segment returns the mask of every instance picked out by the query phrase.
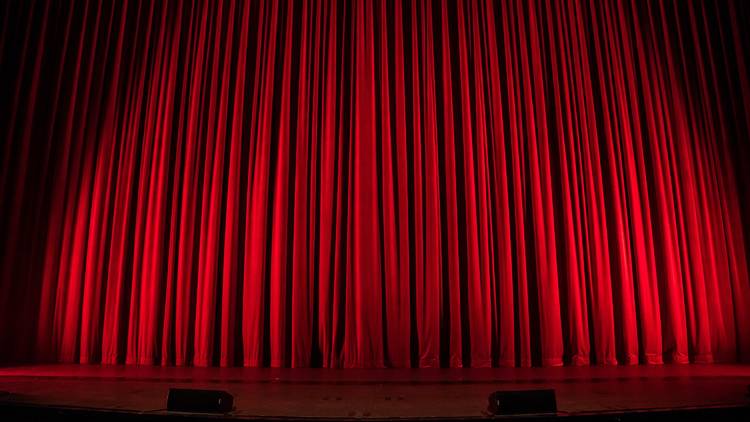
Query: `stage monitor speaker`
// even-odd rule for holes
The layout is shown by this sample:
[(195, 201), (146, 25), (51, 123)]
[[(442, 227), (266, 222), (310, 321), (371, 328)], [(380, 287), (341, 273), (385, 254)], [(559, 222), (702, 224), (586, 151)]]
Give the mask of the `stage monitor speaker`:
[(170, 388), (168, 395), (167, 406), (167, 410), (171, 411), (190, 412), (213, 413), (225, 413), (230, 412), (233, 408), (233, 396), (225, 391), (217, 390), (204, 390), (190, 389)]
[(548, 414), (557, 412), (555, 389), (541, 389), (539, 390), (496, 391), (489, 396), (489, 410), (492, 414), (499, 415), (534, 414)]

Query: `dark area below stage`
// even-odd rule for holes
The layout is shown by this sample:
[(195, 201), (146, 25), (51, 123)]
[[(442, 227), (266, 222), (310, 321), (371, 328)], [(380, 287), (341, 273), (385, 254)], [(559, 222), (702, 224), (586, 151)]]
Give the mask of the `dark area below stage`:
[[(639, 420), (670, 417), (678, 419), (743, 419), (750, 415), (750, 365), (685, 365), (594, 367), (464, 369), (364, 370), (210, 368), (148, 367), (84, 365), (42, 365), (0, 368), (0, 390), (8, 393), (0, 397), (0, 416), (5, 420), (149, 420), (249, 418), (387, 419), (391, 418), (434, 419), (470, 419), (492, 417), (487, 411), (487, 397), (492, 391), (554, 388), (557, 396), (558, 416), (620, 420)], [(170, 387), (226, 390), (235, 397), (235, 411), (224, 415), (209, 415), (166, 412), (166, 395)]]

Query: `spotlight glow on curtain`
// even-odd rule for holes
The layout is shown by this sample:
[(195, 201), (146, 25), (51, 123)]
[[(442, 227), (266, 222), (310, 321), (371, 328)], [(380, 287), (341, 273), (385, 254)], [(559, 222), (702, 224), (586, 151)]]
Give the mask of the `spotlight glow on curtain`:
[(0, 294), (0, 339), (6, 360), (196, 365), (364, 367), (538, 365), (735, 361), (750, 358), (750, 287), (736, 151), (747, 147), (750, 115), (746, 6), (737, 1), (341, 1), (81, 1), (4, 1), (0, 41), (2, 164), (0, 178), (3, 240)]

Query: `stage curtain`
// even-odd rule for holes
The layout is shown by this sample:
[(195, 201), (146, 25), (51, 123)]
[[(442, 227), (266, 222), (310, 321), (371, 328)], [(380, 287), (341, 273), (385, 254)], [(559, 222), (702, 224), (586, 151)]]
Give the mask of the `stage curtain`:
[(3, 361), (295, 367), (464, 367), (712, 362), (750, 360), (750, 280), (748, 274), (748, 145), (750, 141), (749, 5), (742, 1), (655, 0), (349, 1), (10, 0), (2, 2), (0, 42), (0, 232), (0, 347)]

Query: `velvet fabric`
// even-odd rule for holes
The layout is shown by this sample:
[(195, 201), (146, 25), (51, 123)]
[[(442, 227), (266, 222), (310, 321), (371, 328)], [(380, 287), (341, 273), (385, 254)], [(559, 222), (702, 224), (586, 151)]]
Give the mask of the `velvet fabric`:
[(749, 140), (748, 6), (741, 1), (666, 0), (355, 1), (116, 0), (46, 1), (3, 1), (0, 41), (1, 220), (0, 338), (4, 360), (234, 366), (404, 367), (593, 364), (733, 361), (750, 358), (750, 289), (741, 161)]

